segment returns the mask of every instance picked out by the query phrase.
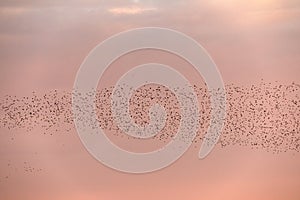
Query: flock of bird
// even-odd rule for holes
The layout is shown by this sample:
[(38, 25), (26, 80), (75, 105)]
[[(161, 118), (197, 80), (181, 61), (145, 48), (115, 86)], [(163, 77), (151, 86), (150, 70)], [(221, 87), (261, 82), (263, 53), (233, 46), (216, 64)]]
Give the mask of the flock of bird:
[[(218, 144), (223, 148), (227, 146), (235, 145), (246, 146), (257, 149), (263, 149), (272, 153), (291, 152), (300, 152), (300, 127), (299, 123), (300, 117), (300, 85), (296, 83), (287, 84), (271, 83), (266, 83), (262, 81), (258, 84), (248, 86), (226, 85), (226, 117), (222, 132)], [(41, 134), (46, 135), (51, 135), (58, 134), (62, 132), (69, 132), (75, 129), (73, 120), (72, 103), (72, 95), (81, 95), (74, 91), (70, 92), (54, 90), (40, 96), (34, 92), (29, 96), (24, 97), (10, 96), (8, 95), (0, 99), (0, 129), (7, 129), (6, 134), (12, 133), (11, 140), (14, 140), (14, 136), (11, 130), (23, 130), (28, 133), (37, 127), (42, 130)], [(180, 104), (174, 93), (164, 86), (153, 84), (148, 84), (137, 89), (131, 97), (129, 111), (132, 118), (135, 123), (141, 126), (146, 126), (149, 122), (149, 110), (156, 102), (165, 108), (166, 114), (165, 126), (159, 133), (149, 140), (166, 142), (174, 138), (180, 123), (181, 118), (180, 111)], [(124, 137), (124, 133), (117, 126), (111, 111), (111, 97), (114, 86), (98, 90), (97, 89), (95, 102), (99, 125), (104, 131), (107, 130), (115, 136), (120, 136)], [(199, 119), (199, 127), (197, 135), (193, 141), (194, 146), (198, 147), (203, 139), (210, 122), (210, 96), (206, 87), (199, 87), (194, 84), (193, 88), (198, 98), (200, 115)], [(136, 138), (126, 135), (126, 139), (131, 140)], [(35, 171), (28, 167), (24, 171)]]

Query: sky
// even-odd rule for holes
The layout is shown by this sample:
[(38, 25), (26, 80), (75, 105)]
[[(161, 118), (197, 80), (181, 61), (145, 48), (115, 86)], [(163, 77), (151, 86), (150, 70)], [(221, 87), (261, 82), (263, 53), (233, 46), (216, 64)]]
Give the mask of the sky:
[[(1, 1), (0, 16), (0, 48), (2, 65), (1, 70), (1, 90), (11, 91), (24, 83), (34, 86), (43, 79), (44, 88), (62, 87), (69, 85), (73, 78), (76, 70), (90, 50), (103, 40), (112, 35), (133, 28), (152, 26), (171, 28), (185, 33), (198, 41), (209, 53), (219, 68), (226, 82), (243, 82), (250, 83), (261, 78), (286, 81), (297, 78), (299, 66), (299, 1), (270, 0), (245, 2), (236, 0), (215, 1), (91, 1), (46, 1)], [(23, 78), (16, 83), (10, 78), (9, 74), (20, 74)], [(59, 81), (48, 80), (52, 76), (61, 77)], [(31, 70), (36, 71), (37, 76), (32, 76)], [(72, 79), (64, 78), (68, 75)], [(235, 76), (236, 72), (240, 76)]]
[[(257, 84), (261, 81), (286, 83), (299, 82), (300, 72), (300, 0), (255, 0), (251, 1), (233, 0), (167, 0), (163, 1), (153, 0), (0, 0), (0, 96), (11, 95), (30, 95), (33, 91), (44, 93), (54, 89), (71, 91), (77, 71), (84, 59), (95, 46), (114, 34), (134, 28), (149, 27), (161, 27), (173, 29), (184, 33), (192, 37), (206, 49), (218, 67), (225, 84), (249, 85)], [(0, 183), (0, 193), (10, 199), (72, 199), (148, 199), (208, 199), (299, 199), (299, 172), (300, 163), (299, 154), (293, 156), (286, 154), (276, 156), (262, 151), (251, 151), (234, 147), (223, 150), (218, 150), (203, 162), (196, 160), (196, 150), (189, 151), (187, 155), (169, 168), (158, 172), (144, 175), (133, 175), (120, 173), (105, 167), (90, 157), (81, 144), (74, 130), (71, 136), (50, 137), (39, 136), (39, 128), (27, 136), (20, 131), (14, 131), (20, 137), (14, 144), (14, 148), (3, 149), (9, 144), (10, 136), (6, 136), (12, 131), (0, 129), (2, 139), (1, 164), (5, 164), (10, 159), (14, 161), (16, 166), (21, 166), (24, 160), (30, 160), (33, 165), (42, 166), (48, 170), (37, 177), (20, 174), (4, 183)], [(111, 69), (102, 81), (109, 83), (116, 72)], [(58, 150), (61, 143), (70, 143), (64, 151)], [(40, 152), (37, 159), (31, 155), (36, 149)]]

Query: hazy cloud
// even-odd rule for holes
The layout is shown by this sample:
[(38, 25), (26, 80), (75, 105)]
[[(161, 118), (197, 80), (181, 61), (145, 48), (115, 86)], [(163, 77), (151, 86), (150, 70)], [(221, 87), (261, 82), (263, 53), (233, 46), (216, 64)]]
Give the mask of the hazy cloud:
[(151, 11), (155, 11), (158, 9), (156, 8), (144, 8), (136, 6), (133, 6), (129, 7), (120, 7), (112, 8), (108, 9), (109, 12), (115, 15), (133, 15), (140, 14)]

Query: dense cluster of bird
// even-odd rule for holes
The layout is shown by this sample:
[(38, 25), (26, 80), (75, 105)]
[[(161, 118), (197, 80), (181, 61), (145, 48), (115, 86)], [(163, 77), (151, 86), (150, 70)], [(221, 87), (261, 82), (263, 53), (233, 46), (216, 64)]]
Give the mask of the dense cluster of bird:
[[(260, 84), (241, 87), (232, 84), (226, 86), (226, 97), (227, 101), (225, 122), (219, 143), (223, 147), (230, 145), (250, 146), (254, 148), (261, 148), (276, 153), (290, 151), (300, 152), (300, 128), (299, 124), (300, 116), (300, 85), (295, 83), (287, 85), (275, 83), (267, 83), (261, 82)], [(74, 129), (73, 122), (72, 102), (72, 93), (55, 90), (43, 95), (38, 95), (34, 93), (30, 96), (25, 97), (7, 96), (1, 99), (0, 127), (10, 129), (22, 129), (29, 133), (34, 127), (39, 127), (44, 130), (41, 134), (56, 134), (62, 131), (69, 132)], [(164, 128), (156, 135), (151, 139), (156, 140), (167, 141), (175, 137), (181, 119), (180, 108), (180, 104), (174, 93), (164, 86), (153, 84), (148, 84), (137, 89), (131, 97), (129, 112), (134, 122), (140, 126), (144, 126), (149, 123), (149, 110), (156, 102), (165, 108), (166, 114), (166, 119)], [(97, 117), (100, 127), (105, 130), (109, 130), (115, 135), (123, 135), (122, 131), (117, 126), (111, 111), (111, 97), (114, 86), (97, 91), (95, 101)], [(197, 87), (196, 84), (193, 88), (198, 98), (200, 115), (199, 120), (199, 129), (193, 143), (198, 143), (202, 140), (209, 125), (211, 116), (210, 97), (206, 87)], [(73, 95), (81, 95), (74, 91)], [(133, 139), (130, 135), (127, 139)]]

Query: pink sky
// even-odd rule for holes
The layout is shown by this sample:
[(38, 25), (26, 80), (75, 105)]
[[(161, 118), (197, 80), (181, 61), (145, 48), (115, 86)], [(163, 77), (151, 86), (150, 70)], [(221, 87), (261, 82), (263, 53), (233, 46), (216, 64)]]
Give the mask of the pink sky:
[[(71, 90), (77, 70), (89, 51), (109, 36), (133, 28), (151, 26), (170, 28), (180, 31), (192, 37), (205, 47), (217, 65), (226, 84), (234, 83), (240, 85), (257, 84), (262, 78), (268, 82), (278, 81), (282, 83), (300, 82), (300, 0), (255, 0), (251, 1), (227, 0), (202, 1), (198, 0), (168, 0), (164, 1), (152, 0), (123, 1), (119, 0), (70, 0), (66, 1), (52, 0), (29, 1), (13, 0), (1, 0), (0, 5), (0, 98), (8, 94), (21, 96), (30, 95), (32, 91), (44, 93), (54, 89)], [(1, 144), (0, 151), (0, 170), (4, 174), (12, 173), (5, 167), (9, 159), (16, 168), (22, 168), (24, 160), (29, 160), (32, 165), (46, 169), (41, 173), (34, 175), (15, 172), (8, 181), (0, 182), (0, 199), (133, 199), (232, 199), (277, 200), (281, 199), (300, 200), (300, 155), (283, 154), (277, 155), (258, 150), (254, 151), (249, 148), (231, 147), (224, 149), (217, 149), (204, 160), (197, 160), (197, 149), (190, 150), (174, 164), (164, 170), (144, 175), (135, 175), (120, 173), (105, 167), (89, 155), (82, 146), (74, 129), (69, 135), (63, 133), (54, 137), (41, 135), (38, 129), (26, 134), (19, 130), (12, 133), (18, 136), (12, 144), (10, 140), (11, 130), (0, 129)], [(111, 67), (102, 81), (107, 83), (112, 80), (114, 71)], [(140, 63), (143, 59), (128, 63)], [(66, 145), (62, 150), (61, 144)]]

